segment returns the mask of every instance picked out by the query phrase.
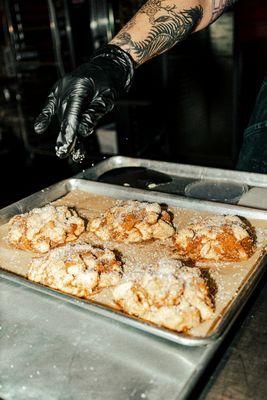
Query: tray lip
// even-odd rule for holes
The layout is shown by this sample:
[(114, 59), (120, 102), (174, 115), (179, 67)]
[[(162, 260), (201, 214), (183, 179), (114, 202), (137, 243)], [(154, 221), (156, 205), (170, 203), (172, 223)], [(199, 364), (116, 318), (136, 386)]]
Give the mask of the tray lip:
[[(209, 344), (223, 337), (234, 321), (245, 304), (264, 270), (265, 262), (265, 252), (263, 251), (257, 265), (247, 283), (240, 290), (239, 294), (225, 314), (215, 329), (211, 334), (204, 337), (192, 336), (192, 337), (157, 326), (128, 315), (112, 308), (89, 300), (83, 299), (69, 295), (31, 281), (24, 277), (13, 272), (4, 269), (0, 267), (0, 277), (28, 287), (39, 292), (51, 295), (77, 305), (87, 304), (87, 308), (96, 314), (116, 320), (125, 324), (154, 335), (176, 343), (188, 346), (201, 346)], [(48, 192), (50, 193), (58, 188), (65, 189), (65, 194), (50, 201), (54, 201), (76, 189), (82, 190), (84, 186), (92, 186), (109, 189), (114, 188), (114, 190), (129, 194), (132, 199), (135, 193), (141, 196), (149, 197), (160, 196), (170, 200), (179, 200), (185, 203), (195, 203), (195, 205), (204, 201), (193, 199), (189, 199), (172, 194), (161, 193), (132, 188), (131, 189), (115, 185), (87, 180), (74, 178), (69, 178), (54, 184), (47, 188), (35, 193), (0, 210), (0, 216), (15, 207), (19, 209), (18, 205), (23, 202), (27, 202), (39, 196), (43, 196)], [(233, 209), (242, 209), (242, 206), (223, 205), (220, 203), (213, 203), (215, 207), (221, 208), (223, 207)], [(250, 210), (258, 214), (262, 214), (267, 218), (267, 211), (254, 209)], [(117, 197), (109, 193), (93, 193), (112, 197)], [(246, 207), (244, 213), (250, 212)], [(194, 210), (194, 206), (188, 207)], [(180, 204), (177, 207), (183, 208)], [(210, 204), (205, 205), (210, 208)], [(5, 224), (0, 221), (0, 225)]]

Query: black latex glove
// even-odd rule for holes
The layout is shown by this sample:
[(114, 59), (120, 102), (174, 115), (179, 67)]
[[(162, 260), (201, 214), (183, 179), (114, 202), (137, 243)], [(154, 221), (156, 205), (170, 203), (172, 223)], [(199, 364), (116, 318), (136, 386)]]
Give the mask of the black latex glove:
[(120, 48), (114, 45), (107, 45), (95, 52), (88, 63), (83, 64), (72, 73), (59, 80), (53, 88), (41, 113), (36, 120), (34, 128), (37, 133), (43, 133), (48, 127), (53, 116), (57, 115), (60, 125), (60, 132), (57, 139), (56, 148), (56, 154), (61, 158), (71, 155), (74, 161), (81, 162), (85, 156), (84, 151), (79, 140), (79, 136), (86, 137), (93, 133), (95, 127), (98, 121), (107, 113), (113, 109), (115, 100), (125, 92), (127, 92), (131, 84), (134, 71), (134, 65), (130, 56)]

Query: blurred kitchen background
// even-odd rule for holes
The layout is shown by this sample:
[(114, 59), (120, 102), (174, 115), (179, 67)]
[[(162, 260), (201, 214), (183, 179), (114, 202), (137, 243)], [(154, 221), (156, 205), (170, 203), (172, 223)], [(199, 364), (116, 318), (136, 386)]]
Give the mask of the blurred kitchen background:
[(55, 81), (89, 58), (92, 51), (108, 41), (130, 18), (144, 1), (130, 0), (0, 0), (0, 152), (1, 186), (0, 207), (64, 178), (69, 177), (103, 159), (118, 154), (136, 157), (234, 169), (242, 141), (243, 131), (247, 124), (261, 83), (267, 72), (267, 0), (242, 0), (208, 29), (194, 35), (188, 40), (138, 69), (135, 79), (135, 84), (129, 94), (118, 102), (113, 113), (103, 120), (97, 130), (97, 134), (89, 138), (86, 144), (89, 154), (85, 165), (76, 165), (68, 160), (59, 160), (55, 157), (54, 148), (58, 127), (55, 120), (47, 135), (38, 136), (33, 133), (33, 123)]

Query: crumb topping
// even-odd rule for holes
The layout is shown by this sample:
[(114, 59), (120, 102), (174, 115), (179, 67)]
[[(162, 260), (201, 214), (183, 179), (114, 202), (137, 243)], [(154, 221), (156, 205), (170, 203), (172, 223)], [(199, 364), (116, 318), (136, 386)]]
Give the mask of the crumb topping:
[(119, 284), (122, 273), (122, 266), (120, 261), (118, 261), (114, 252), (106, 248), (101, 249), (87, 244), (68, 244), (68, 245), (52, 250), (45, 256), (37, 258), (33, 260), (28, 273), (28, 278), (31, 280), (76, 296), (86, 298), (95, 293), (105, 288)]
[(104, 241), (114, 240), (113, 241), (129, 243), (136, 243), (153, 239), (160, 239), (162, 240), (172, 236), (174, 233), (174, 228), (171, 221), (171, 217), (169, 212), (162, 209), (160, 205), (156, 203), (150, 203), (134, 201), (128, 201), (126, 202), (118, 202), (118, 205), (111, 208), (98, 218), (94, 218), (89, 225), (89, 231), (93, 232), (99, 238)]
[(187, 331), (213, 316), (214, 308), (209, 295), (209, 290), (207, 285), (198, 268), (187, 267), (179, 261), (162, 260), (157, 270), (150, 271), (146, 270), (137, 272), (126, 279), (113, 290), (113, 297), (115, 302), (124, 312), (179, 332)]
[(56, 206), (48, 205), (41, 208), (35, 208), (28, 213), (14, 216), (9, 222), (9, 243), (13, 246), (20, 249), (33, 251), (39, 253), (46, 253), (50, 249), (75, 240), (85, 231), (85, 225), (83, 219), (79, 217), (77, 213), (74, 209), (63, 206)]
[(237, 216), (215, 216), (211, 218), (198, 220), (189, 224), (186, 228), (182, 229), (176, 233), (173, 239), (174, 247), (179, 256), (197, 261), (234, 261), (234, 262), (246, 260), (254, 253), (255, 246), (252, 234), (249, 225)]

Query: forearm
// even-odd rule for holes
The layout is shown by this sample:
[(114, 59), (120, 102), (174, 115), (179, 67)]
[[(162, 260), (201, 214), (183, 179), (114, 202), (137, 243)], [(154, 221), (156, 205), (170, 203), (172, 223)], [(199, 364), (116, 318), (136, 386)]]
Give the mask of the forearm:
[(151, 58), (160, 54), (172, 47), (177, 43), (183, 40), (192, 33), (204, 28), (216, 19), (223, 13), (225, 9), (232, 5), (237, 0), (148, 0), (122, 30), (112, 39), (111, 43), (117, 45), (130, 54), (135, 62), (139, 65)]

